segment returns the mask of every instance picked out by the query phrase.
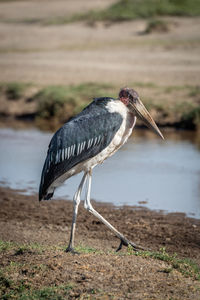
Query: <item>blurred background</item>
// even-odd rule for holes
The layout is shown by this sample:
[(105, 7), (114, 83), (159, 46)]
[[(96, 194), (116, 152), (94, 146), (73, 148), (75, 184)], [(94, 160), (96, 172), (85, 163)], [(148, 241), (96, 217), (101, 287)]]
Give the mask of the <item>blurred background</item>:
[[(47, 149), (52, 133), (71, 117), (81, 111), (94, 97), (103, 96), (117, 97), (120, 88), (124, 86), (134, 87), (137, 91), (165, 136), (165, 142), (161, 141), (139, 122), (139, 129), (135, 129), (132, 138), (118, 153), (95, 170), (92, 196), (95, 200), (111, 202), (120, 205), (142, 205), (153, 209), (182, 212), (200, 219), (200, 35), (200, 0), (194, 0), (85, 0), (40, 0), (0, 0), (0, 162), (1, 168), (0, 173), (1, 185), (19, 189), (26, 193), (37, 192), (40, 179), (40, 175)], [(71, 198), (80, 180), (79, 176), (68, 180), (65, 186), (57, 192), (57, 197), (66, 197)]]

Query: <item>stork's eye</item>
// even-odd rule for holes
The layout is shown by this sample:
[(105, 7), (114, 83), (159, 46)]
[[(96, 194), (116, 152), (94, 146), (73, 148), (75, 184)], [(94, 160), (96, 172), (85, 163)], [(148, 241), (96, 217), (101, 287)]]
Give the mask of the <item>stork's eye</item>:
[(120, 94), (119, 95), (120, 99), (121, 97), (125, 98), (128, 98), (129, 95), (127, 91), (125, 90), (121, 90)]
[(130, 99), (132, 103), (136, 103), (138, 99), (138, 97), (132, 96), (131, 95)]

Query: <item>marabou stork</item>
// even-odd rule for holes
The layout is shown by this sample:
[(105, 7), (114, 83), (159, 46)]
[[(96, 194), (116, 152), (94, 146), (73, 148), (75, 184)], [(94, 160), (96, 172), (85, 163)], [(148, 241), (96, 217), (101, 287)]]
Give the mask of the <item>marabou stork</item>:
[(120, 244), (117, 251), (121, 249), (123, 245), (127, 246), (130, 245), (136, 250), (142, 248), (126, 238), (118, 231), (93, 208), (90, 201), (91, 182), (92, 170), (97, 164), (103, 163), (104, 160), (114, 154), (127, 140), (131, 134), (138, 117), (159, 136), (164, 139), (160, 131), (151, 116), (142, 103), (137, 92), (130, 88), (122, 88), (119, 93), (119, 98), (116, 99), (108, 97), (95, 98), (83, 111), (63, 125), (54, 135), (50, 142), (41, 177), (41, 181), (39, 191), (39, 200), (48, 200), (52, 198), (55, 189), (63, 183), (68, 178), (75, 175), (80, 172), (85, 172), (73, 199), (73, 214), (70, 239), (66, 252), (70, 252), (75, 253), (74, 248), (74, 236), (79, 203), (82, 189), (87, 181), (87, 186), (86, 197), (84, 203), (84, 207), (108, 227), (120, 240)]

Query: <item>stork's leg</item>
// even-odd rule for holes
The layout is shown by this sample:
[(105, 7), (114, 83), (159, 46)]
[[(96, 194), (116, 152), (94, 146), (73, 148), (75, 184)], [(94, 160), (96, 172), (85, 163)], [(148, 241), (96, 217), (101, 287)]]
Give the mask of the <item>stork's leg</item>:
[(91, 169), (87, 174), (87, 183), (88, 183), (87, 187), (87, 191), (86, 198), (84, 203), (84, 207), (91, 213), (96, 217), (110, 229), (120, 240), (121, 241), (119, 246), (117, 250), (115, 251), (119, 251), (122, 247), (123, 245), (128, 246), (128, 245), (132, 246), (134, 250), (139, 250), (139, 249), (143, 250), (144, 248), (141, 247), (132, 242), (127, 239), (106, 220), (93, 208), (90, 201), (91, 185), (91, 176), (92, 178)]
[(80, 203), (80, 198), (82, 189), (85, 183), (87, 177), (87, 173), (86, 172), (83, 176), (83, 177), (77, 191), (76, 192), (74, 196), (73, 203), (73, 214), (71, 230), (70, 239), (69, 244), (66, 250), (66, 252), (69, 252), (76, 253), (74, 249), (74, 238), (76, 223), (77, 215), (78, 211), (78, 207)]

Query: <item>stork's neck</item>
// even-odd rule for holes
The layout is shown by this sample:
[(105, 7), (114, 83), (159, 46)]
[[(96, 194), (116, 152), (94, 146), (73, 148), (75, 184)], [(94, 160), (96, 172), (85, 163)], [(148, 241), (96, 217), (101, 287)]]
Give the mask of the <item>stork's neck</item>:
[(133, 113), (129, 112), (129, 118), (127, 118), (127, 122), (129, 122), (128, 125), (130, 129), (131, 127), (132, 131), (136, 123), (137, 118)]
[(129, 98), (125, 97), (121, 97), (120, 100), (123, 104), (124, 103), (125, 106), (128, 106), (129, 102)]
[(133, 129), (134, 125), (135, 127), (136, 120), (136, 116), (131, 112), (130, 111), (126, 104), (123, 104), (125, 103), (121, 101), (121, 98), (120, 100), (116, 100), (108, 102), (106, 106), (106, 107), (110, 113), (118, 113), (122, 116), (123, 120), (126, 124), (126, 128), (129, 129)]
[(116, 99), (116, 100), (113, 99), (106, 104), (106, 109), (111, 113), (119, 113), (123, 118), (124, 119), (127, 115), (129, 111), (128, 107), (120, 100)]

